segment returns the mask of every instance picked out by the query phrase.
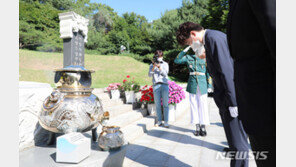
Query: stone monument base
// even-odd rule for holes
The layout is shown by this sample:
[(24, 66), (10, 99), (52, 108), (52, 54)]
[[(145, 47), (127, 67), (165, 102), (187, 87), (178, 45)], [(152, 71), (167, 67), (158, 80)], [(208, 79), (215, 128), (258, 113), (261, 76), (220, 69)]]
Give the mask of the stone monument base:
[[(65, 167), (63, 166), (72, 167), (121, 167), (123, 163), (128, 145), (128, 144), (123, 145), (120, 149), (107, 151), (102, 151), (99, 147), (97, 143), (92, 141), (91, 146), (91, 155), (77, 164), (67, 163), (62, 163), (56, 162), (56, 146), (37, 146), (20, 152), (19, 155), (19, 167)], [(91, 138), (91, 136), (87, 134), (84, 135), (90, 138)]]

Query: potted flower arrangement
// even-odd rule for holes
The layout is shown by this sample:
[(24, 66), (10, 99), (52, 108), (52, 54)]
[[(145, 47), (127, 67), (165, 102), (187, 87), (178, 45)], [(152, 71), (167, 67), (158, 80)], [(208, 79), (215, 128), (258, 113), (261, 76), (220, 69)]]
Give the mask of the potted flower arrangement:
[(109, 86), (107, 87), (107, 91), (110, 93), (111, 99), (119, 99), (120, 97), (120, 93), (119, 89), (121, 86), (121, 84), (119, 83), (113, 83), (109, 84)]
[(184, 98), (185, 100), (185, 92), (184, 92), (182, 87), (178, 85), (174, 82), (172, 81), (168, 81), (169, 85), (169, 116), (169, 121), (175, 121), (177, 104), (181, 102)]
[(156, 113), (156, 106), (154, 102), (153, 87), (151, 86), (145, 85), (140, 91), (142, 95), (140, 101), (147, 104), (147, 108), (149, 115), (154, 115), (155, 117)]
[(140, 89), (140, 85), (134, 81), (134, 77), (131, 81), (130, 78), (130, 76), (128, 75), (127, 74), (126, 79), (123, 80), (123, 85), (122, 83), (121, 89), (124, 90), (126, 101), (126, 103), (134, 103), (135, 101), (135, 94), (137, 91), (138, 93)]

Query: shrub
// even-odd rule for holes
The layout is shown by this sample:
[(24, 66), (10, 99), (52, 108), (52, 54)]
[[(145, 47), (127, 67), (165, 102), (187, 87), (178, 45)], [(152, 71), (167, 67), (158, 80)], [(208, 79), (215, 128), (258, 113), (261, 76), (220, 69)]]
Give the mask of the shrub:
[(133, 47), (133, 52), (140, 55), (145, 55), (151, 52), (151, 50), (152, 50), (150, 46), (146, 45), (137, 45)]
[(143, 55), (143, 62), (145, 63), (149, 63), (149, 65), (152, 61), (154, 54), (152, 53), (148, 54), (147, 53), (144, 57)]
[(36, 48), (37, 51), (50, 52), (61, 52), (62, 50), (62, 46), (58, 44), (50, 42), (51, 43), (46, 43)]
[(125, 51), (119, 54), (121, 56), (126, 56), (134, 58), (136, 60), (143, 62), (144, 56), (141, 56), (137, 54), (126, 52), (128, 51)]
[(177, 57), (180, 52), (180, 50), (179, 49), (175, 49), (173, 50), (165, 51), (164, 54), (164, 59), (169, 65), (169, 74), (170, 76), (174, 76), (177, 80), (182, 81), (187, 81), (189, 76), (187, 73), (188, 73), (188, 70), (186, 66), (184, 65), (179, 65), (174, 63), (175, 58)]

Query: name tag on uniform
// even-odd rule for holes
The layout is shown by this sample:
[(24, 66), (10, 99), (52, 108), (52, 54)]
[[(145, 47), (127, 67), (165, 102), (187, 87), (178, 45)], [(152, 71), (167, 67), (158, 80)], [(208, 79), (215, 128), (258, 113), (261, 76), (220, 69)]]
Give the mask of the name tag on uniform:
[(194, 66), (190, 65), (188, 66), (191, 68)]

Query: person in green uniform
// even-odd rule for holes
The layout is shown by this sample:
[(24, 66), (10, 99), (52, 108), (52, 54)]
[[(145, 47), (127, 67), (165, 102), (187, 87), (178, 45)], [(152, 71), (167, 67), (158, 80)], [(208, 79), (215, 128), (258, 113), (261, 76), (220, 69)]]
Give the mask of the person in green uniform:
[[(202, 58), (193, 54), (185, 54), (192, 46), (188, 46), (188, 47), (178, 54), (174, 61), (175, 64), (186, 64), (189, 70), (189, 77), (186, 91), (189, 92), (190, 105), (191, 117), (191, 123), (196, 125), (196, 130), (193, 135), (200, 136), (206, 136), (207, 134), (205, 126), (209, 124), (209, 117), (208, 110), (207, 95), (208, 91), (212, 91), (211, 79), (206, 69), (206, 65), (205, 56)], [(201, 53), (205, 55), (205, 52)]]

